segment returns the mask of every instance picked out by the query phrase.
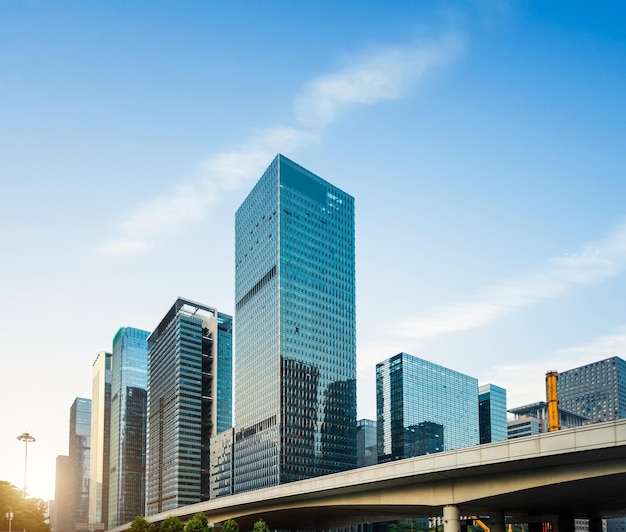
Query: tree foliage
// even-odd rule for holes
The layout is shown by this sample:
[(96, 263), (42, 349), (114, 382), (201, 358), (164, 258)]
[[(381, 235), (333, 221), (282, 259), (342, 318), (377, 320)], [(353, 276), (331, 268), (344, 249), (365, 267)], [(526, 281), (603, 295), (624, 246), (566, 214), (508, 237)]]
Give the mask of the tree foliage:
[(159, 528), (159, 532), (183, 532), (185, 526), (182, 520), (176, 516), (170, 515), (163, 520)]
[(48, 517), (48, 504), (41, 499), (24, 497), (23, 492), (7, 481), (0, 481), (0, 529), (8, 530), (9, 526), (9, 520), (5, 517), (9, 513), (13, 513), (13, 518), (11, 524), (12, 530), (26, 530), (29, 532), (50, 532), (50, 525), (45, 522)]
[(224, 532), (239, 532), (239, 526), (235, 520), (231, 519), (229, 519), (222, 524), (221, 531)]
[(206, 515), (202, 512), (198, 512), (190, 519), (184, 527), (184, 532), (211, 532), (213, 527), (209, 527)]
[(253, 532), (270, 532), (270, 529), (266, 522), (262, 519), (259, 519), (254, 523)]
[(129, 528), (129, 532), (154, 532), (154, 525), (143, 516), (137, 515), (131, 523)]

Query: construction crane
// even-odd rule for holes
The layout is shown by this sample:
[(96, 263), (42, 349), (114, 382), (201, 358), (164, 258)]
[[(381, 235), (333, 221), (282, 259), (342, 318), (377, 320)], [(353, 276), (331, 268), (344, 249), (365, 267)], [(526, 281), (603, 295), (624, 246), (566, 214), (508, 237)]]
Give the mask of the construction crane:
[(551, 432), (560, 430), (559, 414), (557, 390), (558, 372), (556, 371), (548, 371), (546, 374), (547, 405), (548, 432)]

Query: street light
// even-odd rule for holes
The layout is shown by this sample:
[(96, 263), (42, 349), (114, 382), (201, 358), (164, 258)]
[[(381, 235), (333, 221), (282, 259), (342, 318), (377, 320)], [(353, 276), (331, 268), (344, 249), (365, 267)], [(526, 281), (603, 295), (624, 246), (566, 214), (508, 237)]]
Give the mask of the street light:
[(25, 443), (25, 454), (24, 477), (24, 484), (23, 495), (26, 499), (26, 490), (27, 468), (27, 453), (28, 443), (36, 441), (34, 437), (30, 434), (28, 432), (24, 432), (16, 438)]

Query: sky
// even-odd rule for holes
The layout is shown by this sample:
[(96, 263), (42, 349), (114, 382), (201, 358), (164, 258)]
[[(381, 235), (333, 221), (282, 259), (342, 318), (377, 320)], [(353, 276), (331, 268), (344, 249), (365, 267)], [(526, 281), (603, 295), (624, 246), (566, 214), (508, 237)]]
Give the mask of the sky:
[[(234, 213), (275, 155), (281, 153), (356, 197), (358, 417), (375, 418), (375, 364), (403, 351), (506, 388), (509, 408), (545, 399), (545, 375), (616, 355), (626, 357), (626, 38), (626, 3), (619, 1), (397, 1), (157, 1), (58, 2), (0, 0), (0, 424), (0, 477), (23, 489), (25, 464), (28, 494), (53, 500), (56, 456), (68, 453), (69, 410), (76, 397), (91, 397), (92, 364), (100, 351), (110, 351), (114, 334), (124, 325), (152, 331), (179, 295), (232, 314), (234, 310)], [(27, 451), (17, 436), (27, 431), (37, 439)]]

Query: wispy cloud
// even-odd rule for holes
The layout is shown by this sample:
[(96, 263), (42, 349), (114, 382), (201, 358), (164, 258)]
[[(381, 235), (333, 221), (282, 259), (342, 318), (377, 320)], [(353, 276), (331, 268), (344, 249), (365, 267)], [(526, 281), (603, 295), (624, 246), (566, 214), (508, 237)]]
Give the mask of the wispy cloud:
[(454, 302), (442, 307), (430, 315), (405, 319), (391, 327), (396, 334), (405, 338), (429, 337), (451, 332), (467, 330), (484, 326), (512, 310), (533, 304), (539, 301), (560, 296), (575, 286), (596, 283), (620, 273), (626, 266), (626, 222), (623, 222), (608, 235), (600, 240), (586, 245), (580, 252), (550, 259), (544, 266), (528, 275), (504, 281), (484, 288), (475, 300)]
[(197, 164), (192, 177), (176, 185), (165, 195), (150, 198), (120, 220), (113, 236), (95, 248), (98, 253), (109, 255), (141, 254), (147, 252), (163, 237), (175, 234), (190, 223), (197, 223), (203, 219), (209, 207), (229, 192), (250, 185), (260, 174), (277, 152), (288, 153), (321, 140), (324, 129), (336, 121), (342, 110), (355, 105), (370, 105), (386, 100), (394, 100), (407, 96), (426, 73), (449, 62), (462, 48), (461, 40), (456, 36), (447, 35), (437, 41), (427, 43), (382, 47), (356, 57), (348, 66), (336, 72), (320, 76), (307, 83), (300, 94), (296, 95), (292, 104), (293, 124), (262, 129), (252, 138), (233, 150), (219, 153)]

